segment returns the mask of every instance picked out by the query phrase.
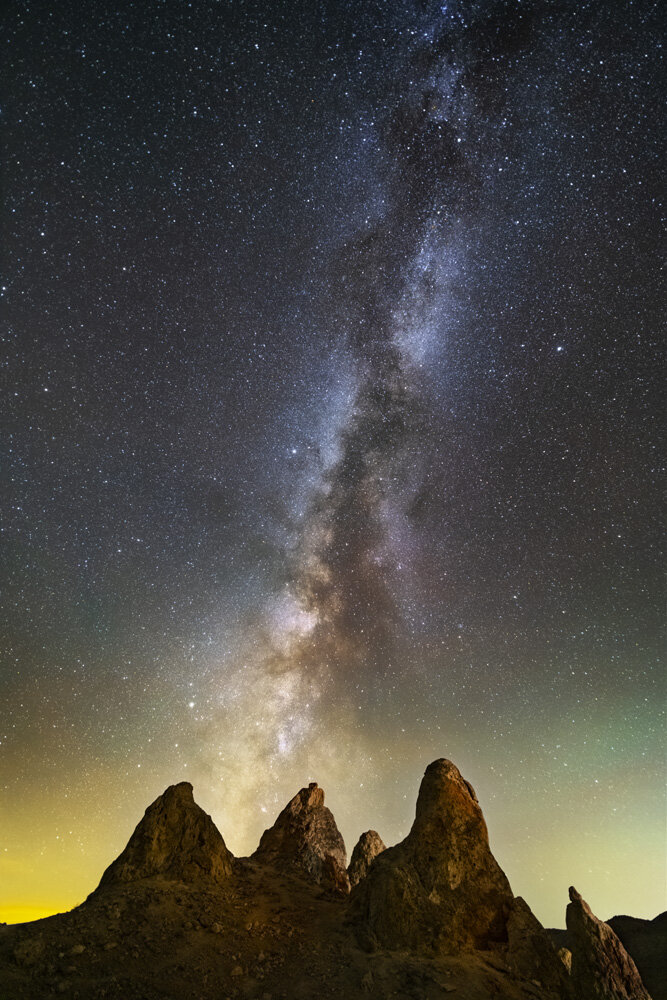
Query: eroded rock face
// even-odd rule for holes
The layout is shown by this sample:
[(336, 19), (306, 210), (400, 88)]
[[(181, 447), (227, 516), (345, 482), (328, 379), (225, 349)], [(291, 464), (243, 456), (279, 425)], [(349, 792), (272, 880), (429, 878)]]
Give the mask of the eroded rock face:
[(572, 973), (571, 972), (572, 960), (572, 954), (569, 949), (563, 947), (559, 948), (557, 953), (559, 959), (563, 964), (566, 969), (568, 974)]
[(170, 879), (188, 882), (210, 880), (219, 883), (225, 882), (232, 875), (232, 857), (211, 818), (194, 802), (192, 785), (184, 781), (170, 787), (149, 806), (122, 853), (105, 871), (99, 887), (119, 882), (130, 882), (161, 874)]
[(379, 854), (386, 850), (386, 846), (377, 832), (373, 830), (369, 830), (361, 835), (353, 850), (350, 863), (348, 867), (348, 874), (351, 886), (354, 887), (361, 879), (365, 877), (372, 862)]
[(351, 916), (361, 943), (369, 947), (406, 948), (417, 952), (430, 951), (452, 952), (486, 947), (492, 943), (507, 941), (507, 920), (514, 900), (508, 881), (490, 851), (486, 825), (474, 791), (451, 761), (440, 759), (429, 765), (422, 780), (412, 830), (401, 844), (386, 850), (376, 858), (366, 877), (354, 889), (351, 900)]
[(557, 953), (547, 932), (534, 915), (523, 898), (516, 896), (512, 902), (507, 922), (507, 963), (512, 973), (518, 978), (528, 980), (557, 995), (563, 999), (571, 997), (569, 970)]
[(279, 868), (296, 870), (308, 876), (311, 880), (339, 891), (349, 891), (349, 882), (346, 870), (347, 859), (345, 845), (331, 812), (324, 804), (324, 792), (315, 782), (300, 790), (279, 815), (274, 825), (262, 835), (259, 846), (252, 856), (253, 860)]
[(598, 919), (574, 887), (569, 888), (570, 901), (566, 911), (566, 924), (570, 937), (572, 957), (571, 962), (571, 977), (577, 996), (584, 1000), (650, 1000), (635, 964), (610, 926)]

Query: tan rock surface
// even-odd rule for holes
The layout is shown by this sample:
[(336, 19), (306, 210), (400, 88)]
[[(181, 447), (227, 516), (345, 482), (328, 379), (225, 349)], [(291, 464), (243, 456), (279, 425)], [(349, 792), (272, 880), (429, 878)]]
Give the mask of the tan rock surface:
[(451, 761), (440, 759), (428, 766), (421, 784), (413, 827), (404, 841), (378, 855), (365, 878), (354, 888), (351, 899), (351, 916), (363, 945), (431, 952), (436, 951), (455, 953), (465, 949), (482, 948), (506, 940), (506, 922), (514, 898), (508, 882), (490, 850), (486, 825), (474, 791)]
[(186, 782), (171, 786), (149, 806), (122, 853), (105, 871), (100, 882), (100, 888), (116, 882), (131, 882), (158, 875), (188, 882), (204, 878), (218, 883), (225, 882), (232, 875), (232, 857), (211, 818), (194, 802), (192, 785)]
[(509, 968), (516, 976), (534, 983), (539, 982), (540, 986), (546, 988), (564, 998), (570, 996), (571, 987), (568, 969), (558, 955), (546, 930), (534, 915), (523, 898), (516, 896), (512, 903), (507, 923), (507, 963)]
[(324, 792), (316, 783), (312, 783), (306, 788), (301, 789), (281, 812), (273, 826), (265, 831), (253, 856), (253, 861), (285, 870), (296, 870), (318, 884), (323, 883), (333, 888), (348, 886), (346, 848), (331, 811), (324, 805)]
[(349, 879), (352, 887), (365, 877), (372, 862), (379, 854), (386, 850), (386, 846), (377, 832), (372, 829), (361, 834), (359, 839), (353, 850), (348, 870)]

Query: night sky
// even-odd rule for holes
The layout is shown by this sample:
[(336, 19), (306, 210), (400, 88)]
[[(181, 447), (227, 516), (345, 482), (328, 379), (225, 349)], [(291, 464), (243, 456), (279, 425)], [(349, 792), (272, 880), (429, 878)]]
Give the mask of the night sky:
[(168, 784), (189, 779), (235, 855), (249, 853), (287, 800), (310, 779), (321, 783), (349, 847), (371, 826), (390, 844), (409, 830), (422, 769), (435, 757), (450, 757), (476, 788), (501, 867), (544, 922), (563, 926), (568, 884), (575, 884), (602, 918), (621, 911), (648, 918), (665, 908), (660, 438), (662, 293), (657, 279), (660, 226), (661, 17), (658, 3), (369, 0), (120, 0), (116, 3), (12, 2), (2, 31), (2, 542), (0, 742), (0, 920), (23, 919), (75, 905), (92, 889), (149, 804)]

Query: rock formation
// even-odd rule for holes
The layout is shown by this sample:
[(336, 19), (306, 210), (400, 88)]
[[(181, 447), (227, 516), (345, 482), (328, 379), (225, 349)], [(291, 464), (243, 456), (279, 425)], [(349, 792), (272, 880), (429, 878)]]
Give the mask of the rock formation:
[(377, 832), (373, 830), (369, 830), (361, 835), (353, 850), (350, 863), (348, 867), (348, 874), (351, 886), (354, 887), (361, 879), (365, 877), (372, 862), (376, 856), (385, 850), (386, 846)]
[(253, 855), (251, 860), (288, 870), (295, 870), (306, 875), (312, 881), (345, 892), (350, 891), (346, 868), (347, 862), (345, 844), (330, 810), (324, 806), (324, 791), (315, 783), (311, 783), (308, 787), (301, 789), (281, 812), (273, 826), (262, 834), (259, 846)]
[[(32, 923), (0, 928), (0, 997), (28, 1000), (63, 994), (84, 1000), (156, 998), (218, 1000), (222, 997), (344, 997), (348, 1000), (395, 997), (442, 1000), (451, 995), (474, 1000), (650, 1000), (633, 962), (611, 929), (596, 919), (573, 888), (567, 915), (568, 931), (558, 932), (557, 941), (573, 949), (558, 956), (548, 935), (522, 898), (515, 898), (489, 847), (485, 823), (474, 792), (452, 763), (441, 759), (428, 766), (420, 789), (413, 829), (402, 843), (387, 850), (373, 830), (361, 835), (349, 869), (356, 884), (350, 896), (344, 843), (317, 784), (301, 789), (263, 836), (253, 858), (233, 859), (211, 819), (195, 804), (189, 783), (172, 786), (149, 807), (122, 854), (105, 872), (99, 888), (76, 909)], [(616, 918), (626, 931), (651, 936), (646, 953), (661, 980), (665, 920), (646, 921)]]
[(232, 874), (232, 857), (211, 818), (194, 802), (192, 785), (185, 781), (171, 786), (149, 806), (122, 853), (105, 871), (100, 882), (100, 888), (117, 882), (131, 882), (157, 875), (190, 883), (206, 878), (218, 883), (224, 883)]
[(404, 841), (378, 855), (366, 877), (355, 887), (352, 897), (352, 917), (362, 943), (391, 948), (407, 948), (417, 951), (456, 951), (485, 947), (493, 942), (507, 940), (506, 922), (513, 900), (510, 884), (490, 852), (487, 829), (474, 791), (451, 761), (440, 759), (427, 767), (419, 792), (414, 825)]
[(574, 887), (569, 888), (570, 901), (566, 911), (566, 923), (572, 950), (571, 970), (572, 984), (581, 1000), (650, 1000), (635, 964), (610, 926), (598, 919)]
[(490, 851), (486, 825), (474, 791), (450, 760), (437, 760), (427, 768), (420, 788), (414, 825), (404, 842), (379, 854), (351, 894), (351, 919), (362, 946), (404, 949), (423, 954), (460, 954), (464, 952), (494, 950), (497, 957), (516, 979), (538, 984), (546, 996), (571, 997), (569, 977), (548, 935), (522, 898), (514, 898), (508, 881)]

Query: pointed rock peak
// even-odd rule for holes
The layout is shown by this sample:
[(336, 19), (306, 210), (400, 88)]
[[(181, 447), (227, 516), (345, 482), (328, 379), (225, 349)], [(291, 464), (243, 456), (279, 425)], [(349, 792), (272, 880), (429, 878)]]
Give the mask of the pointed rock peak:
[(650, 1000), (635, 964), (610, 926), (596, 917), (586, 902), (574, 887), (569, 887), (570, 902), (566, 910), (566, 924), (571, 944), (571, 972), (572, 982), (578, 996), (585, 1000)]
[(285, 869), (297, 870), (316, 882), (324, 884), (339, 891), (350, 891), (346, 868), (347, 863), (345, 845), (331, 812), (324, 804), (324, 791), (315, 783), (311, 783), (296, 794), (279, 815), (274, 825), (263, 834), (253, 859), (262, 863)]
[(351, 887), (355, 886), (361, 879), (365, 877), (372, 862), (379, 854), (386, 850), (386, 846), (377, 832), (372, 830), (362, 833), (353, 850), (348, 871)]
[(570, 901), (580, 904), (585, 910), (590, 915), (592, 912), (590, 908), (581, 895), (574, 886), (570, 886), (568, 890), (568, 894)]
[(433, 851), (447, 866), (447, 879), (452, 890), (467, 881), (477, 882), (480, 875), (489, 875), (503, 894), (513, 898), (508, 883), (490, 851), (487, 827), (473, 787), (465, 780), (456, 766), (449, 760), (439, 759), (428, 765), (421, 783), (417, 800), (415, 820), (407, 839), (416, 855)]
[(158, 800), (175, 805), (177, 803), (190, 804), (194, 804), (193, 787), (191, 783), (183, 781), (168, 787)]
[(513, 899), (509, 883), (490, 851), (486, 826), (474, 790), (450, 761), (442, 759), (429, 764), (421, 784), (413, 827), (406, 839), (395, 847), (387, 849), (376, 858), (365, 877), (355, 887), (352, 898), (352, 909), (362, 943), (393, 948), (409, 948), (419, 951), (459, 951), (507, 941), (507, 919)]
[(105, 871), (100, 882), (100, 887), (118, 882), (130, 882), (157, 875), (176, 880), (190, 882), (205, 879), (222, 882), (229, 878), (232, 872), (232, 856), (226, 847), (223, 839), (210, 817), (194, 802), (192, 785), (186, 781), (168, 788), (149, 806), (122, 853)]
[(486, 828), (476, 794), (471, 784), (465, 780), (456, 766), (450, 761), (444, 758), (435, 761), (427, 767), (420, 788), (417, 802), (415, 826), (435, 820), (442, 820), (451, 815), (462, 817), (467, 815), (480, 821)]
[(305, 788), (301, 789), (288, 805), (288, 808), (292, 807), (295, 812), (320, 808), (324, 806), (324, 791), (314, 781)]

